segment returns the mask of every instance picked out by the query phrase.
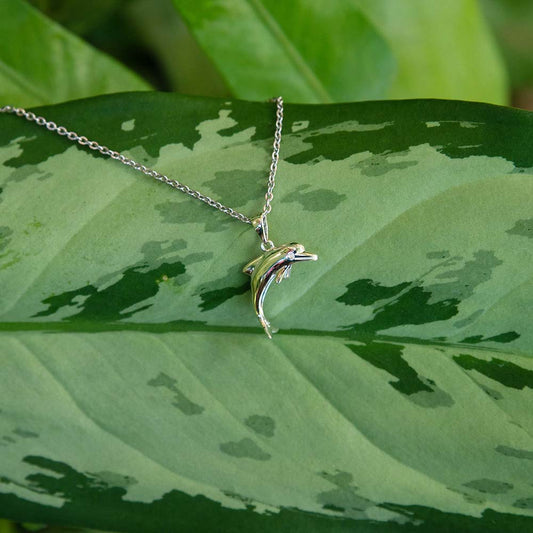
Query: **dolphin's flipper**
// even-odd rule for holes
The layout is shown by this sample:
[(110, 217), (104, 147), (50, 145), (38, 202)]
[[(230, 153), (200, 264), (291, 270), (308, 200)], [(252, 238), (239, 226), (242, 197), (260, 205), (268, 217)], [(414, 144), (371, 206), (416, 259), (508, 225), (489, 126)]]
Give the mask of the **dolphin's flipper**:
[(284, 278), (288, 277), (287, 271), (288, 272), (290, 273), (290, 269), (292, 265), (286, 265), (282, 267), (276, 272), (275, 281), (278, 285)]
[(284, 278), (289, 278), (291, 273), (291, 268), (292, 270), (293, 265), (291, 262), (287, 267), (284, 274)]

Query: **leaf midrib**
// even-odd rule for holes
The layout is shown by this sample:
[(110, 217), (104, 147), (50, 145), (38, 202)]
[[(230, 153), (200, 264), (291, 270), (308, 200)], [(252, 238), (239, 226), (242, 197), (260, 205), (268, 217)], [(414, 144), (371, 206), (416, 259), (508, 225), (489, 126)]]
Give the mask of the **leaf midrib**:
[(333, 99), (319, 78), (302, 55), (288, 37), (280, 25), (263, 4), (258, 0), (247, 0), (250, 6), (255, 13), (257, 17), (285, 51), (288, 58), (320, 100), (324, 103), (332, 103)]
[[(33, 321), (18, 322), (14, 321), (0, 322), (0, 333), (14, 333), (23, 331), (30, 332), (75, 334), (80, 333), (108, 333), (124, 331), (133, 331), (156, 334), (167, 333), (179, 333), (200, 332), (218, 334), (226, 333), (230, 334), (253, 335), (260, 337), (265, 337), (263, 329), (259, 326), (234, 326), (206, 324), (206, 322), (182, 320), (164, 323), (128, 322), (104, 322), (84, 320), (67, 320), (63, 321)], [(292, 328), (294, 329), (280, 329), (271, 342), (275, 342), (276, 337), (296, 336), (305, 337), (327, 337), (336, 338), (347, 343), (387, 342), (393, 344), (406, 344), (441, 347), (502, 354), (532, 359), (529, 353), (503, 349), (496, 346), (487, 347), (482, 345), (440, 341), (432, 339), (388, 335), (362, 330), (355, 332), (351, 330), (313, 330)]]

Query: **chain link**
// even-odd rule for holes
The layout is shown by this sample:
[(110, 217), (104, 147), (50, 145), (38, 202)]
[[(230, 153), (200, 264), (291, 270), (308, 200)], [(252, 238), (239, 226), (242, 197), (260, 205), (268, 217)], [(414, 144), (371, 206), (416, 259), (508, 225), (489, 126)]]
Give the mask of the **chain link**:
[[(10, 113), (26, 119), (72, 141), (112, 158), (150, 177), (205, 203), (210, 206), (246, 224), (252, 224), (252, 219), (241, 213), (191, 188), (175, 179), (171, 179), (155, 170), (128, 158), (119, 152), (111, 149), (76, 133), (66, 128), (22, 108), (7, 105), (0, 108), (0, 113)], [(275, 184), (275, 178), (279, 157), (283, 116), (283, 100), (281, 96), (272, 100), (276, 105), (276, 122), (271, 165), (269, 173), (265, 203), (261, 216), (264, 221), (266, 217), (271, 211), (271, 202), (273, 198), (273, 191)]]
[(281, 96), (273, 99), (276, 104), (276, 122), (271, 161), (267, 188), (267, 192), (265, 196), (265, 202), (261, 217), (264, 220), (271, 211), (271, 202), (273, 199), (273, 192), (275, 185), (275, 179), (279, 158), (281, 140), (281, 136), (283, 120), (283, 99)]

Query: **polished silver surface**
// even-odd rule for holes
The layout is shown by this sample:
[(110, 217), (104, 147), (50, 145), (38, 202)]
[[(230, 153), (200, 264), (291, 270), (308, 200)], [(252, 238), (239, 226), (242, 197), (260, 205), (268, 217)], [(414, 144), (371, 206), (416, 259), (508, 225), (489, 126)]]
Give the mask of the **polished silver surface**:
[(284, 279), (289, 277), (292, 267), (296, 262), (313, 260), (314, 262), (318, 259), (317, 255), (306, 252), (304, 246), (298, 243), (289, 243), (278, 247), (274, 247), (266, 251), (260, 256), (249, 263), (243, 268), (243, 272), (251, 276), (251, 288), (254, 307), (257, 316), (268, 337), (272, 339), (273, 330), (270, 323), (266, 318), (264, 312), (264, 300), (269, 288), (274, 280), (279, 283)]
[(265, 202), (261, 216), (262, 219), (266, 220), (267, 215), (271, 212), (271, 202), (273, 199), (273, 192), (275, 185), (275, 180), (279, 159), (281, 137), (283, 122), (283, 99), (281, 96), (273, 99), (276, 104), (276, 121), (272, 155), (267, 188), (267, 192), (265, 196)]
[(266, 215), (263, 214), (252, 220), (252, 225), (262, 241), (260, 246), (263, 251), (271, 250), (275, 246), (273, 242), (269, 238), (268, 224)]

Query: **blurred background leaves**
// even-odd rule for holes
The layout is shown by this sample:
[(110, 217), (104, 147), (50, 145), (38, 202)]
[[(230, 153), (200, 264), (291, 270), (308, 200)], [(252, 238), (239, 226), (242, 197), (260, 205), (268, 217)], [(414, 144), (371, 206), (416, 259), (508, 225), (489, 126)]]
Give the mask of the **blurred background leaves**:
[(532, 37), (533, 3), (529, 0), (452, 0), (445, 2), (378, 0), (297, 0), (286, 2), (270, 0), (107, 0), (30, 0), (35, 8), (30, 15), (26, 0), (3, 0), (0, 26), (5, 37), (0, 46), (0, 101), (23, 105), (49, 103), (103, 93), (150, 88), (208, 96), (229, 96), (262, 101), (275, 94), (283, 94), (287, 101), (304, 103), (392, 98), (446, 98), (530, 106), (533, 81)]
[(18, 105), (29, 106), (58, 102), (112, 92), (149, 89), (150, 85), (118, 62), (99, 52), (75, 35), (29, 6), (24, 0), (5, 0), (0, 3), (0, 92), (0, 101), (4, 103), (12, 102)]
[(209, 2), (199, 3), (195, 0), (173, 0), (194, 36), (227, 82), (232, 94), (244, 99), (263, 100), (277, 94), (283, 94), (287, 101), (307, 103), (323, 103), (383, 98), (396, 72), (396, 62), (391, 48), (383, 36), (356, 3), (342, 0), (295, 0), (291, 2), (280, 2), (276, 0), (233, 0), (229, 2)]
[(511, 96), (513, 105), (533, 110), (533, 2), (529, 0), (483, 0), (482, 4), (495, 33), (504, 58), (510, 76)]

